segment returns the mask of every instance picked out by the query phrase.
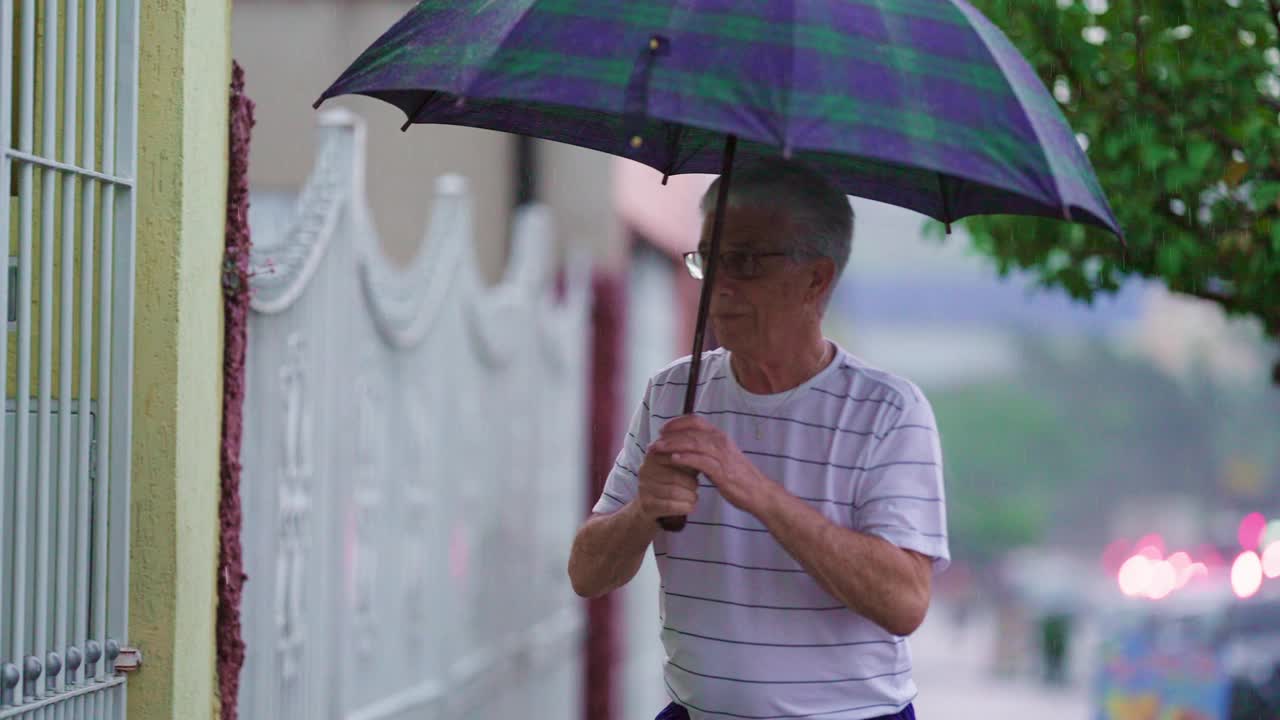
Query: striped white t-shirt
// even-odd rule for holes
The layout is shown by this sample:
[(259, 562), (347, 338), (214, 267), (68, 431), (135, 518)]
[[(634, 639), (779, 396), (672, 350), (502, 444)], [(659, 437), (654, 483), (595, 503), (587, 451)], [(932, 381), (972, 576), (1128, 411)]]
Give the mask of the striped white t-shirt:
[[(892, 714), (911, 702), (916, 693), (907, 642), (843, 606), (812, 579), (755, 517), (728, 504), (706, 477), (701, 477), (696, 509), (682, 533), (658, 532), (653, 547), (662, 582), (658, 611), (666, 654), (665, 679), (671, 699), (687, 707), (695, 720), (717, 718), (854, 720)], [(935, 559), (935, 572), (949, 563), (939, 439), (932, 409), (918, 388), (908, 381), (870, 367), (838, 347), (832, 364), (795, 390), (768, 396), (750, 394), (737, 383), (724, 348), (705, 353), (695, 412), (724, 431), (764, 474), (841, 526), (877, 536)], [(635, 496), (638, 470), (647, 448), (667, 421), (680, 415), (689, 373), (688, 357), (655, 374), (632, 421), (625, 445), (593, 511), (606, 514), (619, 510)]]

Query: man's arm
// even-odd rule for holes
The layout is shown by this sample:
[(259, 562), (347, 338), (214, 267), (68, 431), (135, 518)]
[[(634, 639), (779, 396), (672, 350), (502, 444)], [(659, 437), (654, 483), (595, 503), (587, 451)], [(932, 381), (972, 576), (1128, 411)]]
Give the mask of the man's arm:
[(769, 481), (764, 487), (770, 488), (753, 512), (766, 526), (775, 538), (824, 589), (851, 609), (896, 635), (905, 636), (915, 631), (923, 621), (929, 604), (931, 591), (932, 559), (918, 553), (900, 548), (881, 538), (838, 526), (809, 505), (793, 496), (778, 484)]
[(645, 551), (658, 532), (657, 520), (662, 517), (693, 514), (697, 498), (697, 479), (688, 472), (671, 464), (668, 456), (647, 451), (636, 475), (637, 482), (635, 497), (621, 509), (608, 515), (593, 515), (578, 532), (571, 550), (568, 572), (575, 592), (584, 597), (596, 597), (622, 586), (634, 577), (642, 563)]
[(657, 525), (643, 514), (638, 501), (632, 501), (618, 511), (607, 515), (593, 514), (577, 532), (571, 551), (568, 570), (573, 589), (579, 596), (593, 598), (605, 594), (627, 583), (635, 576), (642, 564), (645, 552), (658, 531)]

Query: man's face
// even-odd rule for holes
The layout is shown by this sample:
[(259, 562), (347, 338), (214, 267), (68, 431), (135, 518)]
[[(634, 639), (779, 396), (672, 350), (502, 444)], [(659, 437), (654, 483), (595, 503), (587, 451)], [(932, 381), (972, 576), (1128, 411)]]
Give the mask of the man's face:
[[(721, 262), (717, 270), (710, 308), (710, 320), (720, 344), (732, 351), (758, 353), (779, 347), (795, 336), (797, 327), (813, 320), (815, 308), (825, 287), (821, 283), (823, 275), (833, 275), (834, 267), (829, 260), (784, 257), (774, 254), (791, 252), (796, 248), (788, 246), (793, 235), (785, 211), (731, 206), (726, 209), (719, 257), (741, 260), (741, 253), (755, 254), (753, 272), (749, 278), (733, 271), (734, 262)], [(713, 218), (709, 213), (704, 222), (699, 251), (705, 253), (709, 249)], [(824, 263), (831, 265), (830, 272), (819, 266)]]

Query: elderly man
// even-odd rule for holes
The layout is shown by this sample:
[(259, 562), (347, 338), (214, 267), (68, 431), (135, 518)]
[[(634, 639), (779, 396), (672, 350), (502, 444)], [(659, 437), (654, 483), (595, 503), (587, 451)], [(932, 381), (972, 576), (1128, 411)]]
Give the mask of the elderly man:
[[(741, 167), (733, 178), (709, 320), (722, 347), (705, 354), (694, 416), (679, 416), (689, 375), (689, 357), (653, 375), (601, 497), (575, 539), (568, 567), (573, 587), (581, 596), (597, 597), (629, 582), (652, 544), (662, 581), (660, 604), (661, 637), (666, 649), (665, 680), (672, 703), (658, 718), (820, 718), (824, 720), (914, 718), (911, 656), (905, 639), (922, 623), (929, 603), (931, 575), (948, 563), (940, 448), (932, 410), (917, 386), (867, 365), (822, 335), (820, 320), (851, 251), (853, 212), (846, 196), (819, 174), (798, 163), (777, 160)], [(709, 236), (708, 217), (699, 251), (685, 257), (691, 273), (700, 278)], [(676, 534), (659, 529), (659, 517), (688, 515), (687, 528)], [(703, 199), (704, 217), (715, 199), (714, 183)]]

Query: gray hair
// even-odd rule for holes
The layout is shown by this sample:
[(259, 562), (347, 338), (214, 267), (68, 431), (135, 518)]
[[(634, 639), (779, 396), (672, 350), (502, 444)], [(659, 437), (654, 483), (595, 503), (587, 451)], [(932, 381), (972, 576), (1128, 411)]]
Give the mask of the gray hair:
[[(798, 253), (832, 259), (835, 264), (838, 278), (848, 264), (852, 248), (854, 212), (847, 195), (826, 177), (809, 166), (796, 161), (779, 158), (764, 158), (750, 161), (734, 167), (729, 194), (729, 205), (738, 207), (745, 206), (784, 211), (790, 219), (794, 236), (791, 240)], [(716, 178), (702, 198), (699, 206), (705, 215), (714, 210), (720, 179)]]

